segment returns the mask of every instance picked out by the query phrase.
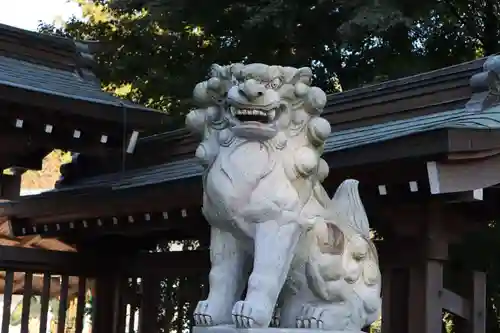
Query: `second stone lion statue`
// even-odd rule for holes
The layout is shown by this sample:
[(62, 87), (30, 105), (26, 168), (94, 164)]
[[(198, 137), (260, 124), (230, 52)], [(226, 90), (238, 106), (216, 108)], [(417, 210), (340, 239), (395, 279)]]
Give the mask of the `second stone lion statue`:
[(310, 68), (297, 68), (257, 64), (214, 65), (209, 79), (198, 84), (194, 91), (194, 97), (200, 108), (187, 114), (186, 125), (203, 138), (195, 154), (206, 168), (203, 178), (203, 213), (211, 227), (211, 269), (209, 277), (210, 288), (208, 298), (199, 302), (194, 314), (196, 325), (203, 326), (233, 324), (237, 327), (268, 327), (273, 321), (282, 327), (310, 328), (343, 331), (358, 331), (378, 318), (380, 309), (380, 289), (381, 281), (376, 250), (370, 238), (368, 220), (359, 196), (356, 181), (348, 180), (341, 184), (331, 200), (321, 184), (328, 174), (328, 165), (321, 157), (323, 145), (331, 130), (328, 121), (320, 117), (326, 102), (326, 95), (320, 88), (311, 87), (312, 73)]

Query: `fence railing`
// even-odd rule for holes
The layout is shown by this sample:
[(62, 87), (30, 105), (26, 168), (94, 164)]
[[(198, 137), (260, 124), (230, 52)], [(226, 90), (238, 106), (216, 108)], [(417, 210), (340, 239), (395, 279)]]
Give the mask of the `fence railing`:
[(0, 333), (119, 333), (188, 332), (191, 324), (190, 318), (198, 300), (202, 298), (206, 288), (206, 278), (208, 270), (208, 253), (204, 251), (184, 251), (153, 253), (145, 253), (124, 257), (119, 254), (75, 253), (0, 246), (0, 277), (4, 280)]

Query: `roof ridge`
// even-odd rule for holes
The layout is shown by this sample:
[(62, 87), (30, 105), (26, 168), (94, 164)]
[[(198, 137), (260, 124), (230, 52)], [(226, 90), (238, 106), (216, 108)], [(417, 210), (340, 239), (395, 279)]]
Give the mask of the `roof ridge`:
[(95, 41), (85, 41), (46, 33), (34, 32), (11, 26), (0, 24), (0, 55), (29, 62), (42, 64), (48, 67), (79, 72), (84, 69), (92, 71), (95, 70), (97, 63), (95, 62), (93, 52), (90, 47)]
[(4, 24), (0, 23), (0, 33), (3, 31), (7, 31), (13, 33), (17, 33), (30, 37), (44, 39), (51, 39), (55, 41), (62, 41), (60, 42), (69, 41), (73, 41), (73, 39), (66, 37), (60, 36), (53, 34), (44, 33), (28, 30), (21, 28)]
[(457, 76), (469, 77), (482, 70), (482, 66), (488, 58), (487, 56), (477, 59), (442, 68), (424, 72), (401, 78), (386, 81), (379, 83), (370, 84), (365, 86), (327, 95), (327, 103), (325, 108), (341, 102), (346, 99), (352, 100), (367, 98), (373, 96), (379, 97), (384, 94), (384, 90), (388, 93), (393, 93), (402, 90), (413, 89), (417, 86), (428, 85), (430, 81), (437, 83), (451, 79), (456, 79)]
[(144, 137), (143, 137), (138, 140), (138, 144), (146, 144), (152, 142), (164, 141), (168, 141), (168, 142), (177, 140), (185, 138), (191, 136), (191, 133), (185, 128), (179, 128), (177, 129), (176, 129), (160, 133)]

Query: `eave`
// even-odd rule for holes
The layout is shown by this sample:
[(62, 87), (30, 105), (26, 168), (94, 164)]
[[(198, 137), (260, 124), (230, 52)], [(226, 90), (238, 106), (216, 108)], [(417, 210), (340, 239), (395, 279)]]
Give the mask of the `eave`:
[(154, 131), (155, 128), (159, 131), (166, 127), (171, 121), (171, 117), (166, 114), (159, 111), (124, 101), (115, 100), (111, 101), (101, 100), (90, 98), (86, 98), (75, 95), (69, 95), (59, 92), (42, 89), (35, 89), (27, 86), (10, 84), (4, 82), (0, 82), (0, 101), (5, 101), (22, 104), (27, 106), (38, 107), (54, 112), (62, 112), (100, 120), (118, 123), (127, 122), (127, 125), (138, 130), (145, 130)]
[[(390, 112), (400, 115), (390, 120), (383, 118), (370, 124), (361, 125), (369, 116), (360, 118), (359, 126), (335, 130), (325, 144), (325, 158), (331, 167), (330, 175), (325, 182), (326, 189), (331, 193), (345, 178), (355, 178), (361, 182), (361, 193), (368, 204), (385, 200), (404, 202), (415, 202), (437, 198), (450, 202), (478, 200), (473, 184), (458, 191), (434, 191), (428, 165), (449, 163), (449, 154), (490, 153), (500, 149), (500, 107), (491, 104), (488, 91), (481, 85), (474, 90), (475, 96), (484, 102), (480, 106), (486, 108), (473, 111), (464, 105), (472, 96), (469, 85), (467, 94), (460, 90), (453, 90), (458, 86), (462, 87), (465, 77), (478, 70), (483, 60), (456, 67), (447, 74), (426, 74), (394, 84), (383, 84), (379, 92), (385, 89), (400, 89), (412, 93), (411, 85), (420, 85), (431, 97), (432, 91), (427, 89), (424, 83), (432, 79), (437, 82), (458, 80), (462, 83), (445, 88), (458, 93), (448, 101), (438, 94), (442, 110), (428, 108), (431, 104), (419, 103), (413, 108), (399, 109), (404, 103)], [(3, 204), (3, 214), (12, 217), (14, 229), (23, 234), (45, 232), (54, 233), (71, 231), (79, 228), (88, 229), (90, 225), (101, 227), (110, 221), (111, 226), (125, 223), (131, 225), (141, 220), (143, 230), (159, 227), (169, 229), (169, 224), (148, 223), (153, 220), (159, 221), (173, 214), (181, 220), (190, 214), (199, 215), (202, 194), (200, 177), (203, 171), (193, 158), (181, 160), (132, 170), (76, 180), (69, 186), (63, 186), (56, 191)], [(162, 142), (162, 147), (174, 141), (191, 141), (184, 131), (179, 131), (174, 136), (165, 135), (157, 136), (155, 142)], [(192, 156), (193, 146), (182, 146), (176, 153)], [(451, 103), (463, 104), (461, 108), (449, 110), (443, 108)], [(376, 99), (376, 94), (372, 96), (363, 88), (366, 95)], [(426, 109), (422, 114), (409, 112)], [(496, 178), (487, 183), (495, 186)], [(164, 198), (161, 202), (156, 198)]]
[[(7, 202), (0, 205), (2, 215), (11, 216), (13, 229), (20, 235), (38, 233), (54, 235), (75, 231), (82, 232), (148, 232), (173, 230), (189, 224), (192, 229), (194, 221), (204, 220), (200, 214), (201, 196), (201, 168), (194, 175), (187, 167), (178, 162), (176, 172), (166, 166), (133, 171), (127, 173), (95, 177), (80, 185), (39, 195), (24, 197), (14, 202)], [(360, 147), (330, 152), (324, 156), (331, 165), (330, 175), (324, 183), (328, 191), (332, 192), (341, 181), (347, 178), (354, 178), (360, 181), (362, 194), (367, 201), (378, 200), (383, 197), (395, 200), (393, 194), (397, 193), (396, 200), (428, 200), (432, 195), (428, 167), (429, 162), (446, 162), (449, 154), (453, 152), (473, 152), (476, 146), (482, 149), (500, 149), (500, 130), (486, 132), (466, 129), (441, 129)], [(443, 199), (449, 201), (457, 200), (456, 196), (448, 196)], [(474, 189), (464, 188), (462, 192)], [(183, 177), (182, 170), (186, 172)]]

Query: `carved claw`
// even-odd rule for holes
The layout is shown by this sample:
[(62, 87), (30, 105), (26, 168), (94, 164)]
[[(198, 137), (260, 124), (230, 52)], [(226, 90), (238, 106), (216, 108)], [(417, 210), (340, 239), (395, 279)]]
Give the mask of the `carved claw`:
[(208, 300), (199, 301), (193, 315), (196, 326), (213, 326), (223, 324), (228, 324), (231, 322), (231, 318), (229, 317), (229, 313), (225, 314), (222, 310), (222, 313), (220, 307), (213, 306)]
[(297, 317), (297, 328), (305, 328), (325, 330), (344, 330), (349, 324), (349, 320), (350, 316), (345, 313), (345, 308), (340, 308), (336, 311), (332, 309), (328, 310), (323, 307), (307, 304), (302, 307), (300, 316)]
[(263, 327), (269, 325), (269, 318), (271, 314), (267, 318), (267, 313), (258, 307), (246, 301), (239, 301), (234, 305), (232, 313), (233, 322), (237, 328), (248, 328)]
[(233, 322), (237, 328), (249, 328), (253, 327), (254, 321), (252, 317), (251, 318), (252, 311), (252, 307), (247, 304), (243, 301), (239, 301), (234, 305), (232, 313), (233, 321)]
[(208, 315), (209, 303), (206, 301), (200, 301), (197, 306), (194, 312), (194, 316), (195, 324), (198, 326), (213, 326), (213, 321), (212, 317), (209, 313)]
[(323, 317), (324, 309), (308, 305), (304, 305), (302, 309), (301, 314), (297, 319), (297, 328), (304, 328), (323, 329)]

